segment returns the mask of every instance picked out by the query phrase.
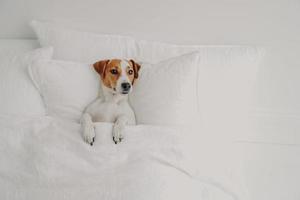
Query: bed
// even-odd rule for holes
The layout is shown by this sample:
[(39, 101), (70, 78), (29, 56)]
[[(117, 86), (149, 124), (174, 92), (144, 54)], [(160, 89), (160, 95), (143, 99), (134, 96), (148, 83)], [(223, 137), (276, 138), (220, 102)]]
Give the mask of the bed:
[[(245, 137), (230, 143), (231, 150), (239, 152), (239, 161), (243, 164), (240, 169), (245, 182), (245, 187), (240, 187), (237, 182), (229, 186), (218, 180), (218, 175), (213, 176), (209, 173), (199, 176), (190, 157), (191, 151), (186, 151), (183, 134), (178, 134), (179, 130), (166, 127), (146, 125), (141, 125), (126, 128), (126, 134), (132, 135), (126, 142), (117, 146), (110, 140), (111, 124), (105, 123), (97, 123), (96, 128), (99, 138), (93, 147), (87, 145), (82, 141), (79, 123), (48, 116), (40, 117), (19, 117), (1, 114), (0, 119), (0, 186), (0, 199), (122, 199), (126, 200), (145, 199), (153, 200), (180, 199), (226, 200), (241, 199), (288, 199), (295, 200), (300, 198), (299, 188), (300, 182), (300, 148), (298, 144), (300, 138), (297, 134), (299, 130), (299, 116), (267, 112), (263, 110), (255, 109), (250, 116), (254, 129), (246, 131)], [(1, 52), (12, 52), (27, 51), (39, 47), (37, 40), (0, 40)], [(240, 193), (241, 188), (246, 188), (246, 195)], [(202, 157), (203, 163), (209, 161)], [(231, 162), (231, 160), (222, 160), (221, 162)], [(281, 136), (287, 130), (287, 135)]]

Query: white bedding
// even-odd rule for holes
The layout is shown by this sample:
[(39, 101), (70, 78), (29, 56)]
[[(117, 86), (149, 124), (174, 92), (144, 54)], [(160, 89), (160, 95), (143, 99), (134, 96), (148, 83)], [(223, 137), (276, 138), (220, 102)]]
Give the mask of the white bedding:
[[(177, 189), (193, 185), (198, 189), (196, 197), (201, 196), (197, 199), (232, 199), (226, 190), (220, 191), (222, 184), (214, 185), (209, 182), (202, 182), (184, 174), (181, 170), (188, 172), (193, 172), (185, 160), (186, 155), (179, 146), (173, 151), (162, 146), (163, 141), (167, 144), (176, 146), (176, 137), (170, 142), (168, 136), (173, 131), (157, 130), (153, 127), (136, 127), (132, 139), (126, 138), (135, 146), (124, 145), (117, 148), (104, 141), (109, 141), (108, 134), (101, 140), (99, 133), (95, 145), (91, 148), (82, 142), (79, 133), (79, 125), (59, 122), (50, 118), (9, 118), (2, 116), (0, 120), (0, 199), (84, 199), (101, 199), (101, 194), (110, 199), (114, 199), (113, 195), (125, 194), (120, 199), (130, 196), (130, 200), (135, 195), (136, 199), (156, 198), (150, 195), (157, 195), (168, 200), (162, 193), (157, 194), (157, 191), (162, 191), (160, 185), (154, 189), (155, 184), (166, 182), (172, 183), (169, 188), (176, 187), (170, 194), (182, 199), (188, 199), (188, 197), (180, 198), (185, 194), (184, 189)], [(244, 175), (247, 181), (247, 187), (251, 200), (280, 200), (285, 199), (298, 200), (300, 196), (299, 186), (300, 182), (300, 148), (299, 143), (300, 121), (299, 115), (291, 113), (279, 112), (283, 109), (275, 109), (261, 105), (262, 109), (256, 110), (252, 118), (254, 128), (244, 139), (240, 144), (245, 167)], [(272, 83), (272, 89), (266, 88), (271, 84), (270, 80), (274, 74), (285, 74), (279, 78), (292, 78), (298, 75), (289, 69), (280, 72), (270, 64), (261, 75), (264, 79), (266, 74), (270, 74), (269, 78), (258, 86), (263, 89), (265, 99), (270, 102), (279, 101), (284, 103), (282, 98), (291, 99), (291, 95), (286, 95), (280, 91), (292, 82), (283, 81), (276, 76)], [(14, 53), (28, 51), (39, 46), (36, 40), (0, 40), (0, 51)], [(123, 158), (119, 167), (111, 167), (115, 158)], [(198, 150), (195, 154), (201, 159), (207, 154)], [(165, 137), (156, 138), (162, 132), (167, 133)], [(160, 149), (165, 149), (160, 156), (156, 152)], [(103, 129), (110, 129), (110, 125), (104, 125)], [(150, 143), (154, 140), (162, 142), (158, 144)], [(290, 107), (296, 108), (296, 104), (290, 103)], [(106, 152), (105, 156), (100, 156), (101, 152)], [(221, 178), (217, 172), (214, 177)], [(144, 143), (133, 143), (138, 140)], [(141, 146), (143, 151), (137, 151)], [(145, 144), (151, 145), (147, 149)], [(298, 98), (293, 98), (293, 103)], [(211, 180), (209, 175), (206, 180)], [(165, 188), (162, 192), (168, 192)], [(207, 163), (206, 168), (211, 166)], [(215, 151), (213, 155), (219, 154)], [(171, 181), (177, 179), (182, 181)], [(129, 194), (125, 192), (136, 192)], [(103, 142), (105, 146), (101, 147)], [(169, 157), (165, 155), (174, 155)], [(117, 165), (117, 159), (114, 164)]]
[(90, 146), (82, 141), (79, 124), (66, 121), (57, 120), (49, 117), (35, 118), (13, 118), (1, 116), (0, 124), (0, 199), (92, 199), (111, 200), (115, 199), (122, 200), (166, 200), (170, 199), (209, 200), (231, 200), (236, 199), (234, 194), (225, 190), (219, 185), (215, 185), (207, 181), (200, 180), (193, 177), (193, 167), (185, 160), (186, 156), (181, 148), (180, 137), (175, 129), (141, 125), (128, 127), (125, 134), (125, 139), (120, 145), (115, 145), (111, 139), (111, 124), (98, 122), (96, 126), (97, 138), (94, 146)]

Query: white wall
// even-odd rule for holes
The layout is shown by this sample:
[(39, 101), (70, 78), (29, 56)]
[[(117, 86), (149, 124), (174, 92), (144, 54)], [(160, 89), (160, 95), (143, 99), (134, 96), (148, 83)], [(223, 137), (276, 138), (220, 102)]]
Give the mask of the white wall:
[(23, 37), (30, 38), (35, 37), (26, 23), (33, 18), (42, 19), (50, 19), (60, 21), (70, 21), (74, 24), (80, 24), (84, 27), (94, 31), (118, 33), (133, 35), (147, 39), (151, 39), (183, 43), (216, 44), (287, 44), (292, 45), (300, 40), (299, 35), (300, 25), (299, 16), (300, 4), (298, 0), (195, 0), (129, 0), (125, 1), (119, 0), (5, 0), (0, 0), (0, 22), (2, 26), (0, 37), (12, 37), (16, 38)]
[(278, 44), (293, 45), (300, 40), (299, 36), (300, 26), (299, 16), (300, 7), (298, 0), (195, 0), (129, 0), (125, 1), (119, 0), (0, 0), (0, 18), (1, 28), (0, 37), (12, 37), (16, 38), (23, 37), (30, 38), (35, 37), (26, 23), (33, 18), (42, 19), (50, 19), (60, 21), (70, 21), (74, 24), (81, 24), (81, 26), (94, 31), (117, 33), (133, 35), (146, 39), (152, 39), (180, 43), (217, 44)]

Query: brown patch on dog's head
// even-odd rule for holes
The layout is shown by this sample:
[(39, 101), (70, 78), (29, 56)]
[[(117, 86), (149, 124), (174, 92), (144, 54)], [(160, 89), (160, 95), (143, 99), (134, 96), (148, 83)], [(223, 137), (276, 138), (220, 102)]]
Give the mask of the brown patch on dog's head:
[(96, 71), (100, 74), (102, 82), (105, 86), (114, 90), (116, 89), (117, 81), (121, 74), (121, 65), (120, 67), (121, 60), (117, 59), (113, 59), (111, 60), (105, 60), (99, 61), (97, 62), (93, 65)]
[(99, 61), (93, 64), (93, 66), (96, 71), (101, 77), (102, 78), (106, 77), (105, 76), (105, 70), (106, 66), (110, 60), (103, 60)]
[(135, 61), (131, 59), (130, 61), (129, 59), (129, 62), (131, 65), (133, 69), (134, 73), (134, 79), (132, 80), (132, 84), (133, 84), (135, 79), (138, 79), (139, 75), (139, 71), (141, 67), (140, 64), (136, 63)]
[(104, 85), (109, 88), (115, 91), (116, 92), (124, 93), (125, 88), (122, 88), (122, 84), (127, 82), (131, 85), (129, 87), (134, 84), (134, 80), (138, 78), (138, 74), (140, 67), (141, 66), (134, 61), (132, 60), (127, 61), (127, 60), (116, 59), (112, 59), (110, 60), (102, 60), (97, 62), (93, 64), (94, 68), (100, 76), (103, 84)]

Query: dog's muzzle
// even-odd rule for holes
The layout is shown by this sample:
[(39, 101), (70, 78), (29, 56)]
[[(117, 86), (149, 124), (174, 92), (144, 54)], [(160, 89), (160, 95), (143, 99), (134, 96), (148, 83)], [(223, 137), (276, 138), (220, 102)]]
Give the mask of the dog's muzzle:
[(124, 94), (128, 94), (131, 88), (131, 84), (127, 82), (121, 84), (122, 92)]

